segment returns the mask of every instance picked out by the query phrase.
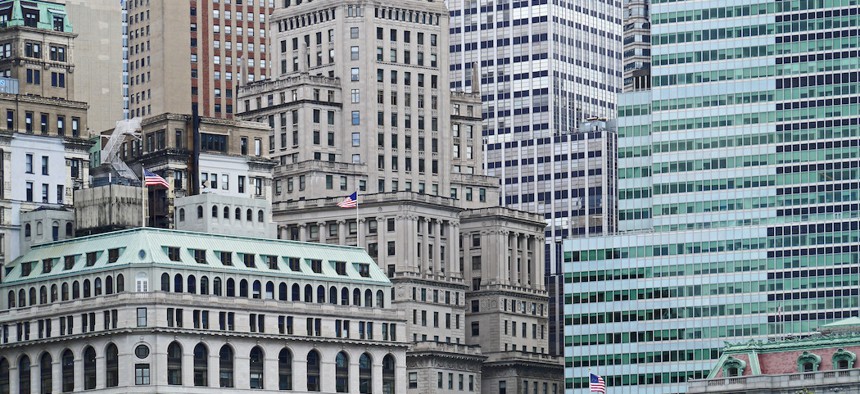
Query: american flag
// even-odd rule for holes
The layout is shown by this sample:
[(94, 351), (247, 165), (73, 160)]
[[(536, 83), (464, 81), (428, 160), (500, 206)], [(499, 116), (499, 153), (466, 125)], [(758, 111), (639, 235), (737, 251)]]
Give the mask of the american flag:
[(357, 192), (353, 192), (352, 194), (348, 196), (342, 201), (337, 204), (339, 207), (344, 208), (357, 208)]
[(590, 392), (596, 392), (606, 394), (606, 386), (604, 381), (602, 377), (598, 375), (594, 374), (590, 374), (590, 383), (589, 381)]
[(144, 183), (146, 187), (153, 186), (161, 186), (165, 188), (169, 188), (168, 182), (162, 177), (149, 171), (144, 169), (144, 179), (145, 177)]

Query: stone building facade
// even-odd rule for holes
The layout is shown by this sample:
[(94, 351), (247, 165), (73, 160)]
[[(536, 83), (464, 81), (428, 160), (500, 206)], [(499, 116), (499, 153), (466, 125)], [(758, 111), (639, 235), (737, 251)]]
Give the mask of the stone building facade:
[(391, 307), (391, 283), (363, 250), (355, 248), (163, 230), (148, 228), (114, 232), (37, 246), (8, 266), (0, 287), (0, 392), (77, 392), (89, 390), (111, 393), (177, 392), (192, 393), (256, 390), (263, 392), (387, 393), (407, 392), (405, 314)]
[(39, 1), (28, 2), (4, 1), (0, 3), (0, 16), (4, 21), (0, 29), (0, 115), (4, 121), (0, 130), (0, 217), (0, 265), (10, 261), (20, 254), (21, 245), (31, 243), (35, 234), (27, 235), (20, 215), (46, 204), (56, 208), (72, 205), (73, 191), (85, 187), (89, 174), (89, 135), (87, 125), (87, 104), (74, 100), (74, 34), (62, 4)]

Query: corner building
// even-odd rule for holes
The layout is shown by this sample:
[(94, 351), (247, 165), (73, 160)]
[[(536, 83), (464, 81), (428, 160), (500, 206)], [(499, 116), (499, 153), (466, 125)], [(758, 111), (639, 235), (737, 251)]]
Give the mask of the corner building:
[(857, 114), (857, 5), (854, 1), (738, 3), (669, 2), (660, 0), (651, 3), (652, 90), (622, 94), (619, 109), (619, 228), (636, 233), (571, 241), (566, 253), (566, 386), (570, 393), (587, 393), (588, 368), (601, 374), (614, 393), (678, 393), (687, 391), (686, 381), (707, 376), (726, 341), (757, 340), (808, 332), (834, 320), (857, 316), (858, 259), (858, 153), (860, 131)]
[(0, 286), (3, 310), (0, 320), (0, 392), (80, 392), (88, 390), (119, 393), (170, 392), (212, 392), (256, 390), (263, 392), (386, 393), (406, 393), (404, 313), (391, 309), (391, 284), (365, 252), (355, 248), (142, 228), (38, 245), (8, 266)]
[[(495, 392), (500, 385), (513, 392), (546, 385), (548, 392), (560, 390), (560, 363), (548, 354), (546, 292), (542, 270), (545, 223), (534, 214), (498, 207), (498, 179), (486, 176), (481, 169), (480, 100), (475, 93), (449, 92), (448, 47), (448, 14), (444, 4), (436, 1), (383, 2), (318, 0), (297, 2), (275, 12), (270, 19), (274, 78), (240, 87), (241, 118), (268, 123), (272, 128), (270, 156), (278, 162), (274, 175), (273, 214), (280, 238), (365, 247), (394, 284), (393, 307), (406, 313), (408, 392)], [(336, 205), (355, 190), (358, 194), (358, 209), (342, 209)], [(501, 327), (504, 320), (517, 322), (517, 336)]]

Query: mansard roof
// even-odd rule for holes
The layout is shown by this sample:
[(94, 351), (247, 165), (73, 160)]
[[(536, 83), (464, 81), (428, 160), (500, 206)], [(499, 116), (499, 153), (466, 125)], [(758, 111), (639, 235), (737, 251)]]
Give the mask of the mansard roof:
[[(28, 252), (5, 266), (2, 285), (17, 284), (133, 266), (154, 266), (228, 273), (256, 274), (267, 277), (277, 277), (370, 285), (390, 285), (390, 281), (364, 249), (355, 247), (191, 232), (150, 228), (138, 228), (77, 238), (35, 246)], [(220, 257), (223, 252), (231, 255), (231, 264), (225, 266)], [(205, 251), (205, 261), (197, 262), (195, 251)], [(290, 259), (298, 259), (298, 271), (290, 270)], [(339, 274), (336, 268), (336, 262), (345, 262), (345, 271)], [(321, 261), (319, 272), (314, 272), (312, 265), (313, 261)], [(277, 269), (270, 268), (269, 258), (275, 256)], [(245, 255), (252, 255), (253, 264), (245, 265)], [(67, 257), (74, 263), (66, 269)], [(48, 263), (52, 267), (44, 269)]]

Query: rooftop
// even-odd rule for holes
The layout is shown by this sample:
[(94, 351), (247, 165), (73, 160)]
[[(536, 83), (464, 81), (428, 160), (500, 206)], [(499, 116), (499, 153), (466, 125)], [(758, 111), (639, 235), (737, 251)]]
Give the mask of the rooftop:
[[(255, 273), (261, 275), (337, 282), (342, 283), (348, 282), (375, 285), (390, 285), (389, 280), (364, 249), (353, 247), (201, 233), (151, 228), (137, 228), (60, 241), (36, 246), (7, 265), (1, 287), (114, 268), (120, 268), (132, 265), (149, 266), (172, 266), (179, 268), (225, 272)], [(229, 255), (229, 263), (221, 262), (224, 255)], [(343, 263), (339, 274), (337, 262)]]
[(0, 0), (0, 15), (6, 15), (6, 20), (0, 23), (0, 27), (13, 27), (24, 26), (39, 29), (70, 33), (72, 32), (72, 27), (69, 21), (64, 4), (40, 0), (31, 0), (27, 1), (19, 0)]

